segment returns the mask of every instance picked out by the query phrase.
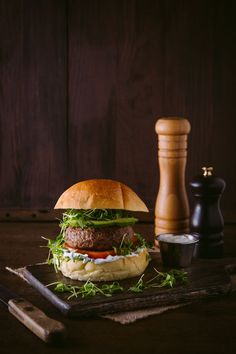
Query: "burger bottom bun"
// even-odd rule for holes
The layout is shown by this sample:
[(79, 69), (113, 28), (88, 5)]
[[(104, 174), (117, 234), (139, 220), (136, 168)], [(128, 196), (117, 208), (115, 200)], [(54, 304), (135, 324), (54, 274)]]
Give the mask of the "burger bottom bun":
[(59, 268), (63, 275), (70, 278), (74, 280), (87, 281), (87, 280), (96, 281), (108, 281), (119, 280), (138, 276), (142, 274), (146, 268), (149, 262), (148, 252), (145, 247), (139, 254), (131, 256), (125, 256), (122, 258), (109, 262), (98, 264), (91, 262), (84, 263), (81, 261), (66, 260), (62, 260)]

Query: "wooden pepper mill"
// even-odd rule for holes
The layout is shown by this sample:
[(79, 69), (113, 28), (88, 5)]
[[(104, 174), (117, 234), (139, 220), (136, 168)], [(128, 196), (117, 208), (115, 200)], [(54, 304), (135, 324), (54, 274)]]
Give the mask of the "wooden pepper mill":
[(159, 191), (157, 197), (155, 209), (155, 235), (166, 233), (180, 234), (189, 232), (189, 207), (185, 184), (185, 171), (187, 156), (187, 135), (190, 131), (190, 124), (187, 119), (175, 117), (168, 118), (162, 118), (157, 121), (155, 128), (158, 135), (158, 148), (159, 146), (158, 156), (160, 171), (160, 180)]
[(223, 231), (224, 223), (219, 204), (221, 196), (225, 188), (225, 180), (213, 175), (213, 167), (203, 167), (203, 174), (196, 176), (190, 184), (195, 201), (193, 212), (191, 219), (191, 230), (192, 234), (198, 237), (199, 241), (195, 250), (195, 256), (202, 258), (218, 258), (223, 257), (224, 251)]

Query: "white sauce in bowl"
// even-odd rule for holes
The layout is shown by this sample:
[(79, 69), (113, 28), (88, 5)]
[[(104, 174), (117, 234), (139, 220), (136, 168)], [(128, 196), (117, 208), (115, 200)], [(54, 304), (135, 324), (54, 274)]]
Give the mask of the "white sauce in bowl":
[(193, 236), (189, 234), (173, 235), (175, 234), (162, 234), (157, 237), (157, 240), (160, 241), (171, 243), (187, 244), (196, 243), (198, 240)]

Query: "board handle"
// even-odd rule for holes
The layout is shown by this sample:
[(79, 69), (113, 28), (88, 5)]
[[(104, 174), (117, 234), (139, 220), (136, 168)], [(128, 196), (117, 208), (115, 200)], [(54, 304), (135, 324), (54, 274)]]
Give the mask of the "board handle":
[(46, 343), (54, 343), (64, 341), (66, 332), (64, 325), (60, 322), (53, 319), (49, 317), (42, 311), (23, 298), (17, 298), (9, 300), (8, 305), (9, 312), (13, 315), (32, 332)]

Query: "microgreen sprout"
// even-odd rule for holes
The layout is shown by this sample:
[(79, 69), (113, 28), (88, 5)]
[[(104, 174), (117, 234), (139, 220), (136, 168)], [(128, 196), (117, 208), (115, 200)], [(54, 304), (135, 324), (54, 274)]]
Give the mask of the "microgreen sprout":
[(142, 275), (138, 281), (138, 282), (128, 289), (128, 291), (135, 292), (133, 293), (138, 293), (143, 292), (143, 291), (146, 287), (146, 286), (143, 280), (144, 274), (142, 274)]
[(147, 289), (154, 288), (159, 288), (164, 287), (171, 288), (178, 284), (183, 285), (187, 283), (188, 279), (187, 273), (181, 270), (173, 269), (168, 272), (161, 272), (154, 268), (156, 275), (151, 279), (147, 281), (144, 281), (144, 273), (136, 283), (127, 289), (120, 285), (118, 281), (111, 283), (103, 283), (102, 285), (98, 285), (94, 283), (88, 279), (83, 285), (79, 286), (69, 285), (59, 281), (52, 283), (48, 284), (47, 287), (55, 285), (54, 290), (55, 292), (64, 293), (69, 293), (68, 299), (81, 296), (82, 298), (91, 297), (98, 295), (109, 297), (116, 293), (126, 291), (134, 293), (141, 293)]
[(161, 272), (154, 268), (154, 270), (157, 274), (151, 279), (147, 281), (148, 286), (151, 287), (168, 287), (172, 288), (177, 282), (181, 284), (186, 284), (187, 282), (187, 273), (181, 270), (173, 269), (168, 272)]
[(90, 209), (86, 210), (78, 209), (80, 210), (74, 209), (70, 209), (63, 213), (63, 217), (60, 223), (60, 226), (63, 234), (67, 227), (75, 227), (86, 228), (90, 227), (95, 228), (115, 226), (125, 226), (134, 224), (139, 220), (129, 215), (129, 212), (124, 210), (102, 209)]
[(117, 282), (114, 282), (110, 284), (103, 284), (101, 287), (97, 285), (88, 279), (85, 283), (81, 286), (68, 285), (62, 282), (56, 282), (48, 284), (47, 287), (49, 287), (53, 285), (55, 285), (54, 290), (56, 292), (63, 293), (67, 292), (71, 294), (68, 296), (68, 300), (69, 299), (80, 296), (83, 298), (88, 297), (92, 297), (99, 294), (105, 296), (109, 297), (113, 295), (114, 293), (121, 292), (124, 290), (122, 286)]

